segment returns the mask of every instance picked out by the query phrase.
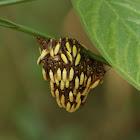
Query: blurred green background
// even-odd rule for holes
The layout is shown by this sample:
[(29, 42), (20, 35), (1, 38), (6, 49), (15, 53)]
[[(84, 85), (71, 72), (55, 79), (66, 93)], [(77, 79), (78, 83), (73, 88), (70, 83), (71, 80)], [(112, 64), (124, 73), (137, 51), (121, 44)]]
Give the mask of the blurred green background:
[[(36, 65), (36, 62), (39, 56), (38, 46), (35, 37), (6, 28), (0, 27), (0, 140), (79, 140), (140, 140), (140, 92), (134, 88), (122, 78), (111, 68), (106, 67), (107, 71), (103, 84), (96, 88), (90, 91), (86, 105), (73, 113), (68, 113), (63, 109), (59, 108), (51, 94), (49, 88), (49, 84), (43, 79), (42, 75), (41, 68)], [(78, 40), (92, 51), (98, 54), (100, 54), (93, 45), (84, 30), (71, 4), (70, 0), (36, 0), (38, 1), (3, 7), (0, 8), (0, 17), (13, 21), (13, 22), (28, 26), (56, 37), (63, 37), (67, 36)]]

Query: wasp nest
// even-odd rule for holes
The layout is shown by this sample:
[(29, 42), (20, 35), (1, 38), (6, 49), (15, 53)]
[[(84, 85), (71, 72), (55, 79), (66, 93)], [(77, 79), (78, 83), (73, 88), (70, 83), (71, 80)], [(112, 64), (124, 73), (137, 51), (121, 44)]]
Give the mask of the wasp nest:
[(45, 80), (49, 80), (52, 96), (55, 97), (57, 102), (59, 106), (60, 107), (67, 108), (65, 109), (69, 112), (73, 112), (79, 108), (81, 106), (85, 104), (88, 95), (89, 89), (94, 88), (100, 84), (103, 79), (105, 72), (103, 64), (93, 59), (87, 54), (83, 53), (81, 50), (83, 47), (77, 40), (68, 38), (60, 38), (59, 40), (51, 39), (49, 40), (41, 37), (37, 37), (37, 40), (39, 44), (40, 54), (41, 54), (39, 58), (38, 59), (37, 64), (40, 65), (42, 61), (43, 66), (42, 70), (43, 76)]

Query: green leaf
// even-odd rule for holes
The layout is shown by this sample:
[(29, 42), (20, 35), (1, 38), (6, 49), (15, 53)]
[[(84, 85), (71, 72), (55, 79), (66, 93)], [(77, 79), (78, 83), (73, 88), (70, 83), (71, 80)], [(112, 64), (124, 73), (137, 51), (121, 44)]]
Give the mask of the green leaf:
[(85, 0), (72, 0), (73, 5), (82, 23), (85, 30), (93, 43), (104, 57), (117, 72), (129, 82), (138, 89), (140, 90), (140, 0)]
[(31, 1), (35, 1), (33, 0), (3, 0), (5, 1), (0, 1), (0, 7), (3, 6), (11, 5), (19, 3), (27, 2)]

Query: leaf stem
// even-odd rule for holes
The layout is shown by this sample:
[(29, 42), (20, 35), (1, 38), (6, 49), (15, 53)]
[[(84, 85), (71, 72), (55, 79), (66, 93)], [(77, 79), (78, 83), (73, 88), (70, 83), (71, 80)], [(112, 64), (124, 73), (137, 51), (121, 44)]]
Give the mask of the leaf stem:
[(83, 47), (82, 52), (86, 53), (92, 58), (101, 62), (106, 65), (110, 66), (111, 68), (111, 65), (102, 57), (96, 54), (91, 52), (91, 51), (84, 48)]
[[(23, 32), (37, 37), (38, 36), (45, 37), (46, 39), (55, 38), (55, 37), (45, 34), (36, 30), (32, 29), (28, 27), (22, 26), (24, 25), (17, 24), (7, 20), (0, 18), (0, 26), (6, 27), (9, 28)], [(90, 56), (91, 57), (94, 59), (95, 59), (109, 66), (111, 65), (102, 57), (95, 54), (90, 51), (85, 49), (84, 47), (82, 50), (84, 53), (88, 53)]]
[(0, 7), (5, 6), (16, 4), (26, 2), (35, 1), (33, 0), (3, 0), (5, 1), (0, 1)]
[(52, 38), (56, 38), (55, 37), (45, 34), (34, 29), (32, 29), (28, 27), (18, 24), (12, 22), (4, 19), (0, 18), (0, 26), (6, 27), (9, 28), (23, 32), (37, 37), (38, 36), (44, 37), (48, 39)]

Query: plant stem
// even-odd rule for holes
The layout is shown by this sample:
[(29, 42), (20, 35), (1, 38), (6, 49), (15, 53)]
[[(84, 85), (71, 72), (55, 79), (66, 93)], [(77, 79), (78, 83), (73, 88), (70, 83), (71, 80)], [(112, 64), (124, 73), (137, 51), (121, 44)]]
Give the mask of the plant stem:
[(16, 4), (26, 2), (35, 1), (33, 0), (3, 0), (5, 1), (0, 1), (0, 7), (5, 6)]
[(101, 62), (106, 65), (110, 66), (111, 68), (111, 65), (102, 57), (98, 55), (91, 52), (92, 51), (87, 50), (84, 48), (83, 47), (82, 52), (86, 53), (92, 58)]
[(42, 33), (34, 29), (32, 29), (28, 27), (22, 26), (24, 25), (17, 24), (7, 20), (0, 18), (0, 26), (6, 27), (9, 28), (23, 32), (37, 37), (38, 36), (44, 37), (48, 39), (52, 38), (56, 38), (55, 37)]
[[(28, 27), (26, 27), (22, 25), (17, 24), (7, 20), (0, 18), (0, 26), (6, 27), (9, 28), (23, 32), (37, 37), (38, 36), (45, 37), (46, 39), (55, 38), (55, 37), (42, 33), (36, 30), (32, 29)], [(111, 65), (102, 57), (95, 54), (90, 51), (85, 49), (84, 47), (83, 49), (81, 50), (85, 53), (89, 54), (91, 58), (95, 59), (109, 66)]]

